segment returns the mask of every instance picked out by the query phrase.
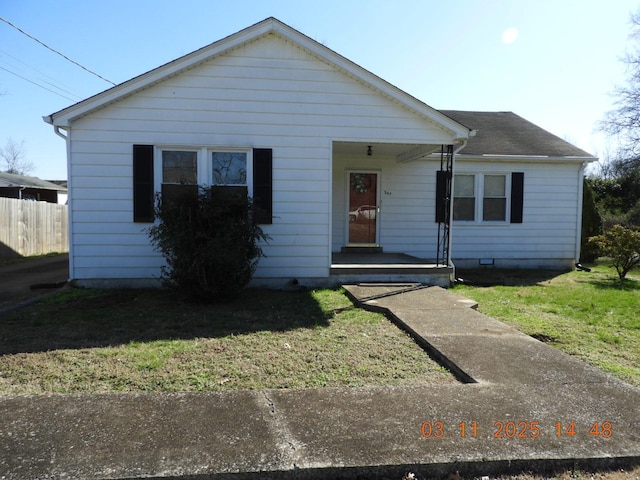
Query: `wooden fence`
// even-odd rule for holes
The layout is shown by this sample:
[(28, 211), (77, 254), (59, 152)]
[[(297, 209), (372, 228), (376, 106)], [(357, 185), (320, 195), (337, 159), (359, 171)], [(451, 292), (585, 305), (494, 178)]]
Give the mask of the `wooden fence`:
[(31, 201), (0, 197), (0, 258), (6, 258), (20, 256), (40, 255), (55, 252), (68, 252), (69, 248), (68, 227), (68, 210), (66, 205), (62, 205), (37, 201)]

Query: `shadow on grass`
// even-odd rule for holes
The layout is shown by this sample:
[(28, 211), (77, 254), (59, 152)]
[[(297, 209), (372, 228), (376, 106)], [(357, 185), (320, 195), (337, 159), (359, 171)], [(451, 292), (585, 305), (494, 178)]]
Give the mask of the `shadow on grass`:
[(460, 279), (462, 284), (480, 287), (503, 286), (533, 286), (552, 279), (566, 273), (566, 271), (533, 269), (508, 269), (486, 268), (479, 268), (475, 269), (456, 269), (456, 276)]
[(617, 277), (612, 276), (605, 279), (594, 279), (588, 282), (597, 288), (605, 290), (635, 291), (640, 290), (640, 282), (636, 280), (628, 278), (624, 280), (621, 280)]
[(70, 289), (27, 308), (16, 311), (0, 320), (0, 355), (39, 352), (61, 349), (74, 349), (117, 346), (133, 342), (221, 337), (264, 331), (280, 331), (328, 326), (333, 311), (325, 312), (309, 292), (289, 292), (247, 289), (234, 301), (213, 305), (190, 304), (181, 301), (169, 292), (161, 290), (98, 290)]

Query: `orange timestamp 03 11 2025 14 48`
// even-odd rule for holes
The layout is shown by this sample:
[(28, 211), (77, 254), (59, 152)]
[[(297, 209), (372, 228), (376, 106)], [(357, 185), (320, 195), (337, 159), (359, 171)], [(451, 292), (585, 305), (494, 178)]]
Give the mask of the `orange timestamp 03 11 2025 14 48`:
[(477, 421), (461, 422), (456, 425), (449, 426), (440, 421), (424, 421), (420, 427), (422, 437), (436, 439), (457, 436), (462, 438), (469, 437), (475, 438), (482, 437), (501, 439), (534, 439), (540, 437), (544, 428), (554, 432), (557, 437), (575, 437), (584, 434), (605, 439), (613, 437), (613, 425), (610, 421), (597, 422), (581, 427), (576, 427), (576, 422), (560, 422), (544, 427), (538, 421), (496, 421), (490, 431), (483, 431)]

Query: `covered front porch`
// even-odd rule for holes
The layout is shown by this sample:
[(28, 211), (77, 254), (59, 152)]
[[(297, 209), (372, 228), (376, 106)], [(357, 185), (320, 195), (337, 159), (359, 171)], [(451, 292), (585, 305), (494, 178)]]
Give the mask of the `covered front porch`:
[(449, 259), (449, 218), (453, 145), (443, 144), (413, 144), (345, 142), (333, 142), (332, 181), (332, 257), (330, 275), (334, 282), (415, 282), (449, 286), (453, 272)]

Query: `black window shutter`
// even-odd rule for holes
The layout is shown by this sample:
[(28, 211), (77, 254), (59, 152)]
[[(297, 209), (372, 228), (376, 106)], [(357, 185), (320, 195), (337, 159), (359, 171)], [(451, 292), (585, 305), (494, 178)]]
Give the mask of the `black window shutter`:
[(437, 171), (436, 180), (436, 199), (435, 203), (436, 207), (435, 217), (435, 221), (439, 223), (447, 223), (449, 215), (448, 209), (449, 203), (447, 200), (450, 195), (451, 186), (451, 172), (447, 171)]
[(524, 172), (513, 172), (511, 176), (511, 212), (510, 223), (523, 223), (523, 209), (524, 187)]
[(273, 211), (272, 206), (272, 149), (267, 149), (257, 148), (253, 150), (253, 195), (254, 219), (257, 224), (272, 224)]
[(154, 150), (153, 145), (133, 145), (133, 200), (134, 222), (154, 222), (154, 162), (153, 160)]

